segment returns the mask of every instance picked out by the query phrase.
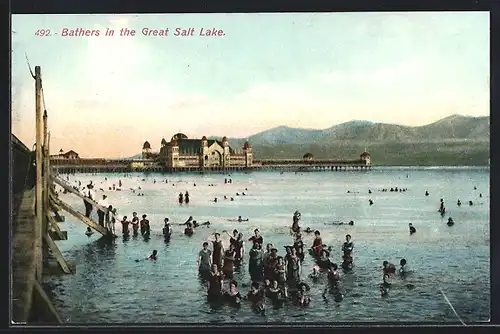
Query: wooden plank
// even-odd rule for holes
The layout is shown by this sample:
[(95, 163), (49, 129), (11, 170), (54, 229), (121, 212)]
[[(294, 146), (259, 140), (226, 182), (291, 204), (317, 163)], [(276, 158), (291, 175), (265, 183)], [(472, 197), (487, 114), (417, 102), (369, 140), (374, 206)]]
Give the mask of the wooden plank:
[(61, 323), (63, 322), (60, 316), (47, 295), (38, 281), (35, 281), (34, 286), (34, 290), (40, 298), (40, 303), (41, 303), (40, 307), (45, 306), (49, 312), (50, 312), (54, 319), (56, 323)]
[(103, 235), (104, 236), (109, 234), (108, 230), (104, 227), (96, 223), (90, 219), (67, 204), (61, 201), (60, 203), (59, 203), (63, 210), (64, 210), (71, 214), (76, 218)]
[(52, 251), (53, 254), (57, 261), (61, 267), (61, 268), (65, 273), (70, 274), (72, 273), (67, 264), (62, 254), (57, 246), (50, 236), (48, 234), (44, 234), (44, 239), (47, 244)]
[(88, 198), (82, 195), (80, 192), (69, 185), (64, 181), (52, 176), (52, 180), (66, 190), (81, 198), (83, 200), (91, 204), (98, 209), (106, 213), (108, 212), (108, 209), (100, 205), (95, 201)]
[[(66, 235), (64, 235), (54, 218), (48, 213), (47, 214), (47, 219), (49, 220), (50, 226), (50, 227), (54, 229), (54, 233), (59, 236), (57, 240), (67, 240), (67, 232)], [(49, 231), (50, 233), (50, 230)]]
[(57, 232), (53, 230), (49, 230), (48, 233), (50, 237), (54, 240), (59, 241), (63, 240), (67, 240), (67, 231), (63, 231)]
[(42, 97), (41, 93), (42, 87), (41, 69), (40, 66), (35, 66), (35, 90), (36, 140), (36, 181), (35, 192), (36, 204), (35, 241), (34, 239), (35, 245), (36, 269), (36, 274), (37, 280), (41, 280), (43, 267), (42, 241), (43, 229), (42, 231), (43, 219), (43, 196), (42, 192), (43, 188), (43, 173), (42, 169), (43, 163), (43, 156), (42, 147), (44, 139), (43, 138), (43, 127), (42, 104)]

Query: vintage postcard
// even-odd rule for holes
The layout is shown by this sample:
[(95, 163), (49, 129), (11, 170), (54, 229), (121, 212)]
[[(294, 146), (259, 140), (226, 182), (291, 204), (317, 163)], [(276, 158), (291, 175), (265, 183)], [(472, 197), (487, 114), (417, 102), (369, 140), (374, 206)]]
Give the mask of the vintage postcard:
[(489, 14), (485, 12), (362, 12), (358, 13), (326, 13), (91, 15), (13, 15), (12, 20), (12, 135), (13, 168), (12, 323), (111, 324), (310, 323), (314, 324), (403, 323), (413, 322), (463, 324), (486, 322), (490, 319), (489, 140)]

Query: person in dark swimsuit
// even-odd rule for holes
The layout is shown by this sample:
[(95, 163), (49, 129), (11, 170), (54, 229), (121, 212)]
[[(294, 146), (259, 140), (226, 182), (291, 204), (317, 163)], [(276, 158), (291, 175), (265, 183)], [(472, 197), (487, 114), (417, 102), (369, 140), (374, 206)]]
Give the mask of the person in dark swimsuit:
[(277, 258), (277, 262), (275, 266), (275, 276), (277, 279), (277, 281), (282, 288), (286, 285), (286, 266), (283, 257), (279, 256)]
[(315, 235), (315, 239), (314, 239), (312, 247), (313, 253), (316, 257), (319, 257), (323, 248), (323, 244), (322, 239), (318, 230), (317, 229), (314, 233)]
[(190, 199), (189, 201), (189, 195), (188, 191), (186, 191), (184, 196), (186, 205), (188, 202), (189, 204)]
[(253, 282), (251, 286), (251, 288), (247, 295), (247, 299), (252, 302), (252, 308), (255, 312), (259, 313), (263, 313), (265, 312), (264, 303), (265, 292), (264, 290), (259, 288), (259, 283), (257, 282)]
[(311, 300), (308, 294), (307, 293), (310, 289), (310, 287), (304, 282), (302, 282), (298, 284), (298, 290), (295, 296), (295, 301), (297, 305), (302, 306), (307, 306), (309, 305)]
[(147, 237), (149, 237), (150, 233), (150, 229), (149, 220), (145, 218), (148, 216), (145, 214), (142, 215), (142, 219), (140, 222), (141, 235)]
[(352, 239), (350, 234), (347, 234), (346, 237), (346, 242), (344, 242), (342, 249), (343, 253), (350, 256), (353, 250), (353, 242), (350, 240)]
[(244, 247), (243, 234), (241, 233), (239, 233), (237, 238), (234, 243), (235, 251), (235, 261), (238, 263), (242, 261), (244, 257)]
[(224, 254), (224, 261), (222, 269), (223, 277), (228, 279), (231, 280), (233, 279), (234, 263), (235, 258), (234, 260), (235, 253), (233, 244), (232, 246), (231, 244), (229, 248)]
[[(138, 235), (139, 223), (139, 219), (136, 212), (133, 212), (133, 217), (131, 223), (132, 223), (133, 235), (136, 236)], [(142, 233), (142, 229), (141, 227), (141, 231)]]
[(409, 231), (410, 235), (414, 235), (412, 234), (416, 233), (416, 228), (411, 224), (413, 223), (409, 223)]
[(260, 243), (255, 243), (249, 253), (249, 272), (252, 280), (254, 281), (258, 281), (262, 279), (263, 271), (263, 252)]
[(184, 231), (184, 234), (188, 236), (192, 236), (194, 234), (194, 230), (191, 223), (187, 223), (187, 225)]
[(214, 232), (214, 240), (210, 240), (212, 243), (212, 263), (217, 265), (219, 269), (222, 265), (222, 260), (224, 253), (224, 249), (222, 243), (222, 241), (218, 238), (220, 238), (220, 234), (216, 232), (215, 234)]
[(266, 295), (273, 303), (273, 304), (277, 304), (282, 303), (286, 299), (287, 293), (286, 288), (284, 287), (280, 287), (278, 281), (274, 280), (272, 280), (269, 287), (267, 288)]
[(122, 232), (124, 236), (128, 236), (129, 234), (129, 221), (127, 220), (127, 216), (124, 216), (121, 222), (122, 224)]
[(255, 229), (254, 232), (254, 236), (253, 236), (247, 240), (253, 242), (253, 244), (259, 243), (262, 247), (263, 243), (263, 238), (260, 234), (260, 231), (257, 229)]
[(181, 205), (183, 202), (183, 194), (181, 193), (179, 193), (178, 200)]
[(232, 280), (229, 285), (229, 289), (228, 291), (224, 293), (224, 296), (227, 302), (228, 302), (232, 305), (236, 305), (234, 306), (240, 305), (240, 303), (242, 299), (242, 297), (237, 289), (237, 282), (233, 280)]
[(276, 279), (276, 275), (275, 270), (277, 262), (277, 257), (278, 257), (276, 248), (271, 248), (270, 253), (267, 257), (264, 264), (264, 276), (265, 278), (269, 278), (270, 280), (274, 280)]
[(300, 280), (300, 260), (296, 252), (295, 248), (291, 247), (287, 247), (287, 254), (285, 257), (286, 273), (287, 283), (288, 287), (292, 288), (296, 286)]
[(213, 264), (212, 266), (212, 270), (208, 276), (207, 283), (207, 297), (209, 302), (213, 302), (219, 300), (222, 294), (222, 287), (223, 281), (222, 276), (218, 270), (217, 264)]

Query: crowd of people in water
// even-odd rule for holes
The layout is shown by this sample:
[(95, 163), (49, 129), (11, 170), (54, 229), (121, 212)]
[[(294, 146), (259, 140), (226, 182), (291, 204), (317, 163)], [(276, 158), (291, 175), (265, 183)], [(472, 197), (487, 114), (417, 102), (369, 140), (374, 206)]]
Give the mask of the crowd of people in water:
[[(198, 275), (206, 287), (207, 300), (211, 303), (228, 303), (237, 307), (244, 301), (248, 301), (255, 312), (264, 314), (267, 300), (277, 307), (287, 302), (300, 306), (308, 306), (311, 302), (310, 285), (305, 282), (304, 271), (302, 267), (306, 256), (311, 256), (315, 264), (307, 276), (313, 284), (321, 283), (320, 277), (326, 277), (326, 284), (322, 290), (322, 298), (327, 299), (331, 298), (339, 304), (345, 298), (342, 286), (341, 272), (346, 273), (352, 270), (354, 265), (353, 255), (354, 245), (351, 234), (346, 234), (337, 260), (330, 255), (336, 251), (332, 247), (325, 244), (319, 230), (314, 230), (309, 227), (304, 228), (300, 227), (301, 213), (297, 210), (293, 215), (290, 230), (290, 245), (284, 245), (284, 253), (280, 256), (278, 248), (271, 243), (265, 243), (259, 229), (254, 229), (254, 235), (246, 239), (243, 233), (235, 229), (230, 233), (226, 230), (214, 233), (204, 242), (197, 256)], [(99, 224), (114, 230), (115, 222), (121, 222), (123, 238), (130, 236), (130, 225), (132, 225), (132, 236), (142, 235), (146, 239), (150, 238), (151, 230), (147, 214), (143, 214), (141, 220), (137, 212), (133, 212), (131, 218), (118, 215), (116, 209), (107, 202), (107, 196), (102, 194), (102, 199), (97, 202), (97, 214)], [(402, 280), (412, 271), (408, 269), (406, 258), (399, 261), (400, 268), (388, 261), (383, 261), (381, 267), (382, 281), (379, 286), (380, 295), (384, 297), (388, 296), (391, 288), (392, 280), (398, 275)], [(185, 222), (176, 224), (184, 227), (184, 235), (192, 236), (196, 228), (212, 226), (209, 221), (197, 222), (191, 215)], [(249, 285), (241, 284), (235, 280), (234, 269), (239, 268), (247, 261), (251, 281)], [(162, 232), (165, 242), (170, 242), (173, 230), (169, 218), (165, 218)], [(82, 195), (95, 200), (94, 186), (91, 181), (82, 191)], [(189, 203), (189, 192), (179, 192), (178, 199), (180, 204)], [(303, 234), (315, 234), (311, 246), (304, 245)], [(94, 206), (85, 200), (85, 216), (90, 218)], [(438, 212), (443, 217), (446, 213), (445, 201), (440, 198)], [(407, 188), (383, 188), (381, 192), (406, 192)], [(348, 222), (336, 221), (327, 225), (339, 225), (354, 226), (354, 220)], [(226, 249), (222, 242), (221, 233), (229, 237), (229, 245)], [(155, 249), (146, 260), (155, 261), (159, 258)], [(409, 222), (409, 235), (417, 233), (416, 227)], [(117, 188), (114, 184), (109, 190), (121, 191), (122, 183), (120, 179)], [(240, 216), (236, 219), (228, 219), (228, 221), (241, 222), (249, 221)], [(446, 224), (451, 227), (456, 223), (449, 217)], [(93, 233), (90, 227), (85, 231), (89, 237)], [(404, 284), (408, 289), (412, 289), (414, 284)], [(248, 291), (240, 293), (239, 289), (246, 287)], [(225, 184), (232, 183), (231, 179), (225, 178)], [(246, 242), (250, 245), (246, 255), (245, 248)], [(456, 206), (462, 206), (459, 198)], [(369, 205), (375, 204), (370, 198)], [(429, 192), (425, 191), (425, 196), (429, 196)], [(107, 213), (101, 208), (108, 208)], [(468, 205), (474, 205), (471, 200)]]

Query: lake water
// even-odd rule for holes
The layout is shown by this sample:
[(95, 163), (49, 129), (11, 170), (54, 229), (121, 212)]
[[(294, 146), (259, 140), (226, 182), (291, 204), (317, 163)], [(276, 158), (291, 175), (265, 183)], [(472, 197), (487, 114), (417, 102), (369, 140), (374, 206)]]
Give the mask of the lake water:
[[(324, 172), (296, 173), (262, 172), (231, 174), (232, 184), (224, 184), (224, 174), (129, 174), (71, 175), (69, 181), (73, 183), (77, 178), (84, 185), (90, 180), (100, 188), (106, 189), (121, 178), (124, 191), (106, 191), (110, 203), (118, 208), (119, 213), (130, 217), (133, 211), (147, 214), (152, 228), (151, 239), (146, 242), (141, 237), (124, 241), (121, 235), (121, 226), (116, 226), (118, 237), (111, 245), (98, 242), (98, 232), (89, 238), (84, 235), (86, 227), (64, 212), (67, 221), (59, 225), (68, 232), (68, 240), (57, 242), (65, 257), (77, 265), (77, 274), (50, 278), (55, 306), (67, 323), (194, 323), (249, 322), (294, 322), (423, 321), (458, 322), (457, 318), (440, 290), (446, 295), (461, 319), (466, 322), (488, 321), (490, 313), (489, 196), (489, 168), (378, 168), (367, 172)], [(283, 256), (285, 245), (291, 244), (289, 229), (295, 209), (302, 213), (301, 226), (320, 230), (325, 243), (334, 247), (331, 259), (339, 264), (341, 245), (347, 233), (352, 234), (354, 245), (354, 270), (349, 273), (340, 273), (345, 296), (342, 302), (324, 301), (321, 295), (326, 283), (314, 284), (308, 280), (312, 302), (308, 309), (287, 305), (280, 309), (267, 308), (265, 316), (254, 314), (246, 302), (237, 310), (227, 306), (214, 310), (207, 304), (205, 292), (197, 276), (196, 257), (203, 241), (216, 231), (239, 229), (248, 240), (256, 227), (260, 229), (266, 243), (273, 243)], [(387, 298), (380, 297), (378, 286), (382, 282), (381, 265), (384, 260), (397, 264), (404, 257), (414, 272), (404, 280), (396, 278)], [(169, 217), (172, 223), (183, 223), (191, 214), (198, 222), (210, 220), (211, 228), (199, 227), (192, 237), (183, 236), (183, 226), (174, 226), (174, 234), (169, 244), (165, 244), (161, 232), (164, 217)], [(241, 286), (250, 283), (247, 258), (235, 279), (240, 283), (240, 291), (246, 294), (247, 288)], [(61, 194), (60, 198), (84, 212), (82, 200), (71, 194)], [(315, 262), (306, 254), (302, 276), (306, 278)], [(190, 192), (190, 203), (181, 205), (177, 201), (178, 192)], [(443, 219), (437, 212), (440, 198), (444, 198), (448, 213)], [(134, 260), (147, 257), (153, 249), (158, 250), (159, 258), (156, 262)], [(355, 226), (332, 226), (327, 223), (354, 220)], [(391, 187), (409, 188), (406, 192), (398, 193), (379, 191)], [(240, 215), (250, 221), (239, 223), (227, 221)], [(407, 229), (410, 222), (417, 228), (417, 234), (410, 236)], [(444, 224), (450, 215), (456, 223), (452, 228)], [(145, 196), (138, 196), (129, 189), (139, 187)], [(310, 246), (313, 236), (305, 235), (305, 244)], [(233, 196), (235, 201), (224, 200), (223, 195)], [(416, 287), (410, 290), (405, 287), (409, 283)], [(464, 204), (457, 208), (457, 198)], [(472, 207), (467, 204), (470, 199), (475, 203)], [(228, 237), (223, 237), (224, 243), (228, 246)], [(247, 196), (234, 196), (244, 191)], [(368, 203), (369, 198), (375, 202), (371, 207)], [(426, 189), (431, 195), (424, 196)]]

